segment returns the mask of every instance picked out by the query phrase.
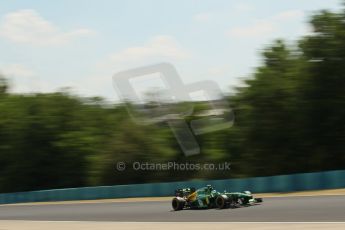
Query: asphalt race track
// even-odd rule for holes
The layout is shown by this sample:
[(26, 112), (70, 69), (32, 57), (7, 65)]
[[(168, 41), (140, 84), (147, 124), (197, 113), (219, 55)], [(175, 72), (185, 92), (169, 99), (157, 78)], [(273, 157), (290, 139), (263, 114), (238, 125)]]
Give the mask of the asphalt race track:
[(257, 222), (322, 222), (345, 221), (345, 196), (314, 196), (312, 197), (284, 197), (266, 198), (262, 204), (253, 206), (230, 209), (190, 210), (185, 210), (176, 212), (172, 211), (170, 202), (165, 201), (147, 202), (120, 202), (98, 203), (61, 204), (9, 205), (0, 205), (0, 220), (39, 220), (62, 221), (128, 221), (153, 222), (158, 221), (181, 222), (207, 222), (211, 221), (222, 222), (246, 222), (250, 221)]

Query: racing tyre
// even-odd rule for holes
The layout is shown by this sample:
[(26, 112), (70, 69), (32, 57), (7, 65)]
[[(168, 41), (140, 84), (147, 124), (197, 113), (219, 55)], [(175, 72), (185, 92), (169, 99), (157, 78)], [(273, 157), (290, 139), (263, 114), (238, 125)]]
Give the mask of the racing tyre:
[(240, 198), (238, 202), (239, 202), (240, 205), (247, 205), (249, 203), (249, 199), (247, 198)]
[(185, 201), (184, 199), (179, 197), (175, 197), (172, 201), (172, 209), (173, 207), (174, 211), (178, 211), (183, 209), (185, 205)]
[(263, 199), (261, 198), (255, 198), (255, 201), (259, 203), (263, 202)]
[(222, 209), (226, 208), (227, 207), (229, 198), (228, 197), (224, 195), (219, 195), (221, 196), (218, 196), (216, 200), (216, 204), (217, 208)]

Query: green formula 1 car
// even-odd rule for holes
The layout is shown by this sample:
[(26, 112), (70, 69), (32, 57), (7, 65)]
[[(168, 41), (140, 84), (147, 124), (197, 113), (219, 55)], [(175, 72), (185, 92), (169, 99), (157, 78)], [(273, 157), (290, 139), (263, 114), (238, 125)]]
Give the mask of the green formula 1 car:
[(225, 192), (221, 193), (217, 191), (211, 186), (207, 184), (207, 186), (196, 190), (195, 188), (189, 188), (177, 189), (175, 192), (175, 197), (172, 201), (172, 206), (175, 211), (181, 210), (187, 208), (195, 209), (206, 208), (217, 208), (222, 209), (230, 207), (243, 206), (259, 203), (263, 202), (262, 198), (253, 198), (252, 194), (248, 191), (240, 192)]

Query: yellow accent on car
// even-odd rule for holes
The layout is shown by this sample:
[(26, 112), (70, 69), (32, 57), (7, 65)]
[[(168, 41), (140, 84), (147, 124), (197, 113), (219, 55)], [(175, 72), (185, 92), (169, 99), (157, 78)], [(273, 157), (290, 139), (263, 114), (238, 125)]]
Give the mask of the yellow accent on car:
[(194, 192), (187, 197), (187, 201), (195, 201), (197, 196), (197, 192)]

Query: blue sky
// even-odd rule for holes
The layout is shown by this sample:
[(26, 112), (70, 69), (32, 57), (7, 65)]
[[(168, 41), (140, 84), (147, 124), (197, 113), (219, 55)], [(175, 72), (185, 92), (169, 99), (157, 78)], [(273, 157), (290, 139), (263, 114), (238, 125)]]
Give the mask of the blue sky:
[(10, 79), (14, 92), (51, 92), (63, 87), (72, 87), (74, 93), (86, 96), (103, 96), (111, 100), (117, 100), (116, 94), (112, 87), (112, 75), (119, 71), (160, 62), (170, 62), (176, 67), (184, 82), (190, 83), (202, 80), (214, 80), (226, 91), (241, 83), (241, 79), (249, 76), (260, 62), (260, 50), (277, 38), (283, 38), (291, 42), (310, 32), (307, 24), (308, 18), (313, 12), (322, 9), (340, 10), (341, 0), (292, 0), (288, 1), (260, 0), (245, 1), (217, 0), (186, 0), (182, 1), (150, 0), (108, 1), (104, 0), (92, 1), (79, 0), (69, 1), (8, 0), (0, 2), (0, 72)]

